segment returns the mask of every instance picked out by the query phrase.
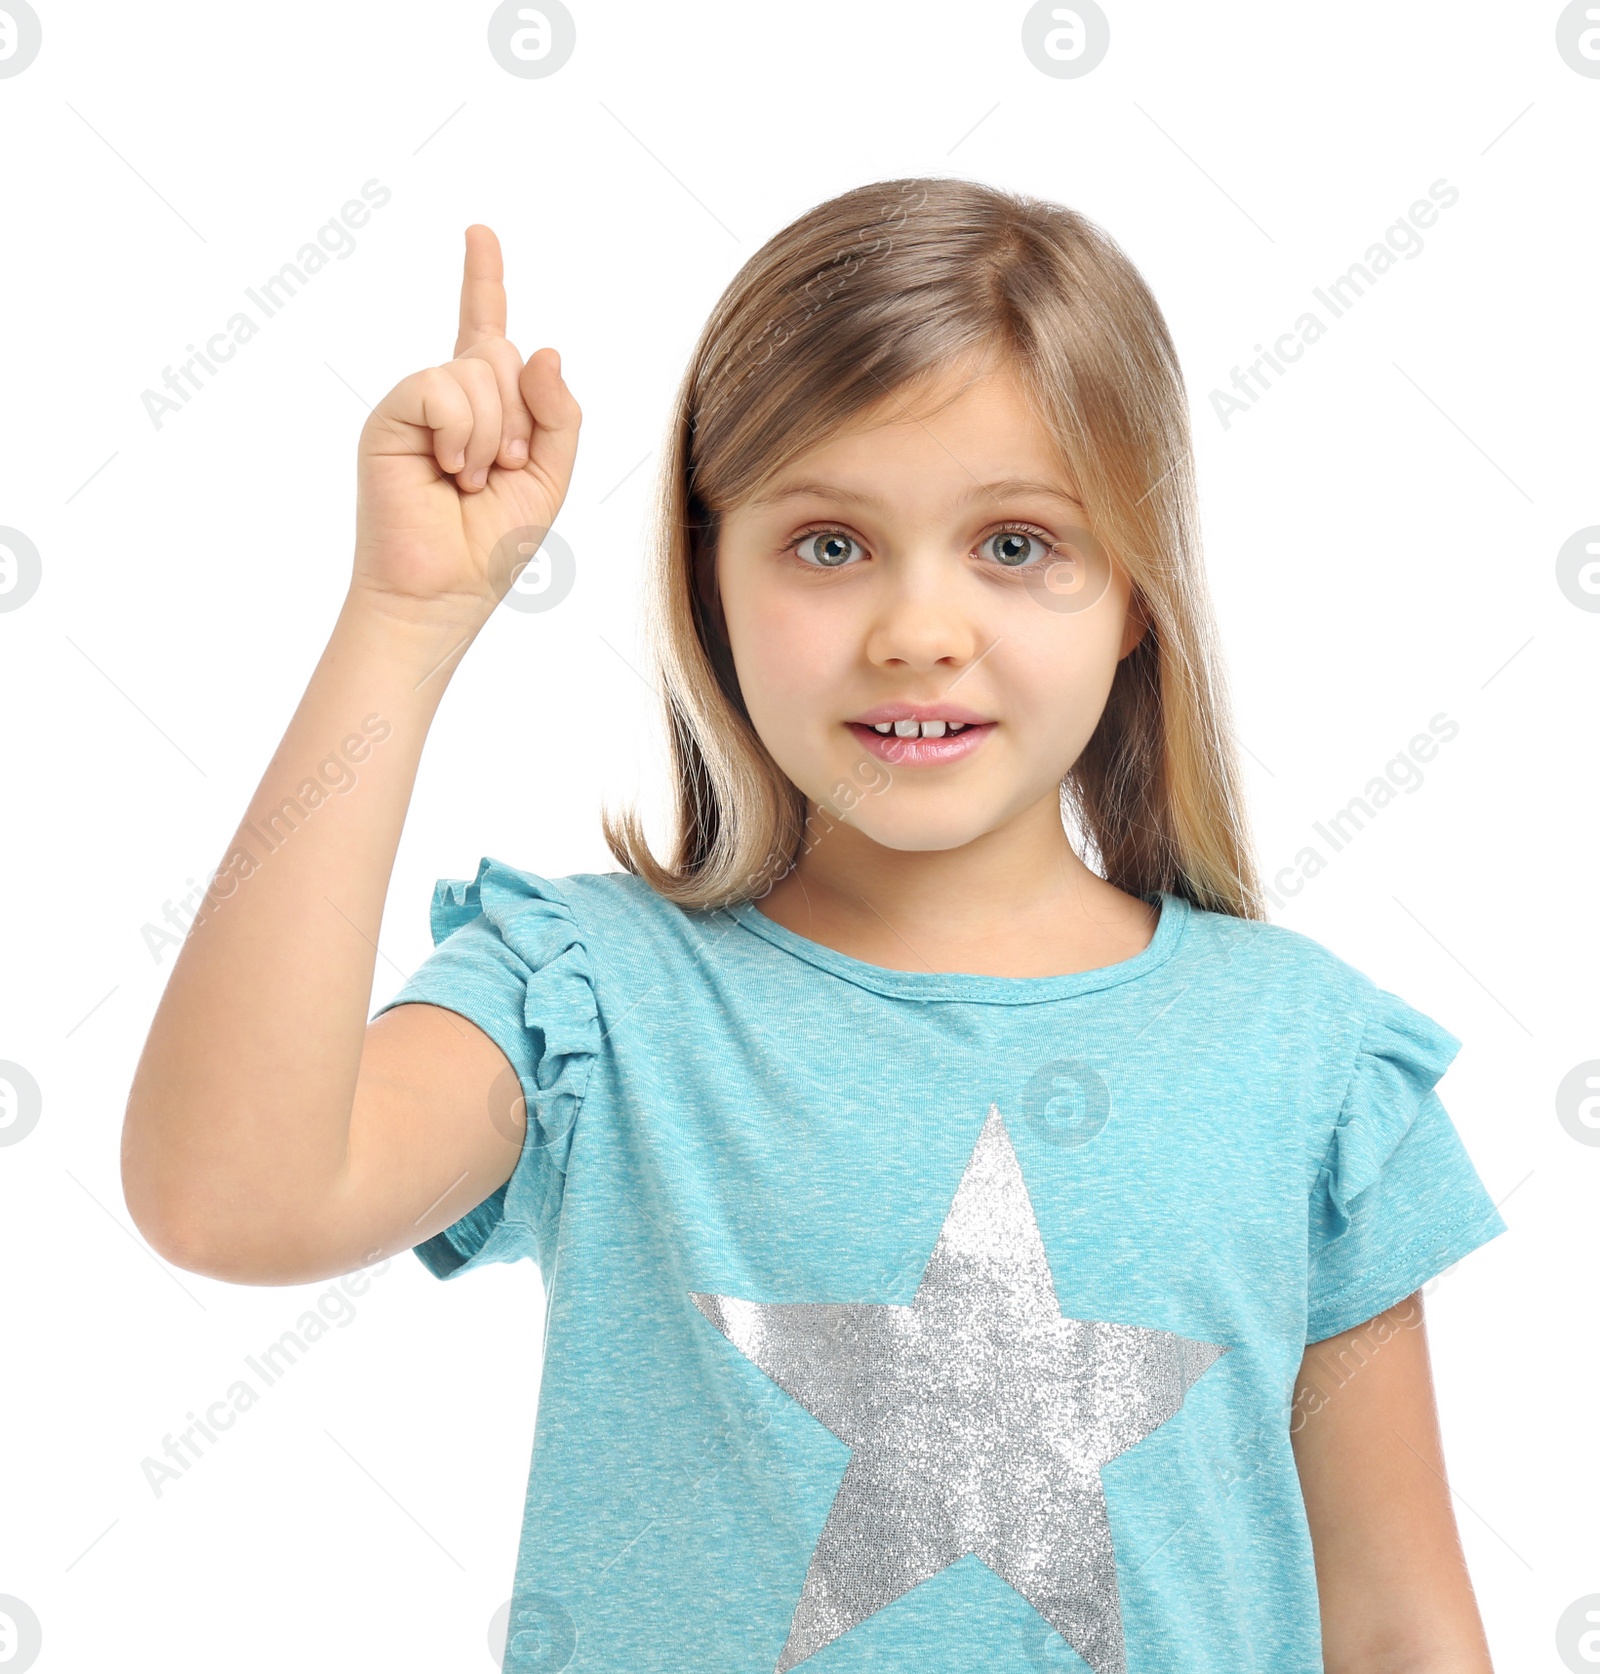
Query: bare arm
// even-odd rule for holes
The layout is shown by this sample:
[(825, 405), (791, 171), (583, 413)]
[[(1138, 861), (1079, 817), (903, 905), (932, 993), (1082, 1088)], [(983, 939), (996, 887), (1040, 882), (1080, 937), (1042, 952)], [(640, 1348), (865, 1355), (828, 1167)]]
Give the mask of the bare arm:
[(498, 1048), (469, 1022), (433, 1006), (404, 1006), (366, 1025), (383, 904), (425, 737), (450, 673), (549, 526), (567, 490), (581, 416), (550, 349), (523, 360), (506, 338), (499, 244), (485, 227), (469, 231), (456, 359), (403, 380), (366, 421), (358, 456), (357, 546), (350, 590), (312, 679), (222, 861), (170, 976), (133, 1081), (123, 1129), (122, 1172), (129, 1212), (156, 1248), (182, 1266), (243, 1282), (289, 1284), (340, 1273), (432, 1235), (507, 1179), (517, 1154), (516, 1132), (488, 1112), (490, 1089), (507, 1066)]
[(1444, 1465), (1420, 1291), (1370, 1321), (1307, 1348), (1298, 1379), (1291, 1433), (1314, 1550), (1327, 1674), (1493, 1674), (1489, 1652), (1457, 1531)]

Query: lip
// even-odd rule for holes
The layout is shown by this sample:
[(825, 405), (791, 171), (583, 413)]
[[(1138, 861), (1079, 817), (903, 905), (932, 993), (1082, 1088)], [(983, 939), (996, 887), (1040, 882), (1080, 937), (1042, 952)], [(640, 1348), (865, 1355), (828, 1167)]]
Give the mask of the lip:
[(976, 725), (992, 724), (992, 719), (960, 706), (942, 702), (916, 703), (894, 701), (884, 703), (851, 719), (847, 724), (871, 724), (912, 719), (920, 721), (943, 719)]
[[(964, 759), (978, 749), (997, 724), (992, 721), (973, 720), (961, 733), (937, 738), (913, 738), (877, 733), (870, 725), (854, 721), (844, 723), (867, 751), (882, 760), (898, 766), (939, 765)], [(914, 718), (909, 716), (885, 716), (881, 719)], [(960, 719), (946, 710), (943, 718)], [(937, 716), (915, 718), (942, 718)]]

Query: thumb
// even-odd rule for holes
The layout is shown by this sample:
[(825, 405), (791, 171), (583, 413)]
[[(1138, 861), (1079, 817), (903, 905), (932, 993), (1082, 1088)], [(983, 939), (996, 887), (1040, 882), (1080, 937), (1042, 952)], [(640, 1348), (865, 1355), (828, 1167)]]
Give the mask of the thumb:
[(519, 391), (533, 419), (534, 429), (530, 440), (528, 468), (539, 471), (555, 482), (563, 496), (573, 468), (582, 412), (561, 374), (559, 352), (547, 347), (535, 351), (522, 368), (518, 380)]

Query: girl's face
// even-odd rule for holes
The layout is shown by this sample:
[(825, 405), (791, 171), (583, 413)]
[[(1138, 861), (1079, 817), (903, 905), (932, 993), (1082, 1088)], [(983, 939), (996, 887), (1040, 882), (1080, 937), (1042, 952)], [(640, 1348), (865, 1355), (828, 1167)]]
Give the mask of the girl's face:
[[(1118, 660), (1137, 645), (1144, 623), (1129, 611), (1130, 582), (1086, 528), (1085, 513), (1011, 372), (968, 365), (888, 398), (873, 412), (798, 460), (754, 500), (724, 514), (716, 574), (735, 668), (755, 730), (782, 770), (811, 800), (882, 845), (899, 850), (949, 849), (998, 829), (1046, 800), (1056, 809), (1059, 784), (1099, 722)], [(909, 717), (935, 723), (906, 737)]]

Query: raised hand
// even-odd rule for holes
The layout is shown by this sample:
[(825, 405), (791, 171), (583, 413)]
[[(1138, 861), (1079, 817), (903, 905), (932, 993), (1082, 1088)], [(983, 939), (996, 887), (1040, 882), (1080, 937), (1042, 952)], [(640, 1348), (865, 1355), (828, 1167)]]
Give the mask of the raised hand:
[(519, 1145), (484, 1114), (508, 1065), (495, 1041), (459, 1017), (431, 1005), (405, 1005), (368, 1024), (383, 906), (426, 737), (460, 650), (471, 641), (555, 519), (570, 480), (581, 414), (548, 347), (525, 362), (507, 339), (500, 247), (491, 230), (469, 227), (456, 359), (402, 381), (369, 417), (360, 437), (356, 551), (351, 586), (301, 700), (208, 886), (171, 971), (130, 1092), (122, 1147), (125, 1197), (140, 1229), (173, 1262), (237, 1282), (282, 1284), (345, 1273), (430, 1235), (511, 1175)]
[(468, 227), (455, 359), (406, 377), (375, 407), (360, 435), (358, 458), (357, 538), (351, 592), (388, 613), (475, 631), (493, 610), (556, 517), (570, 482), (582, 413), (561, 375), (559, 353), (541, 347), (525, 362), (505, 336), (507, 311), (500, 244), (489, 226)]

